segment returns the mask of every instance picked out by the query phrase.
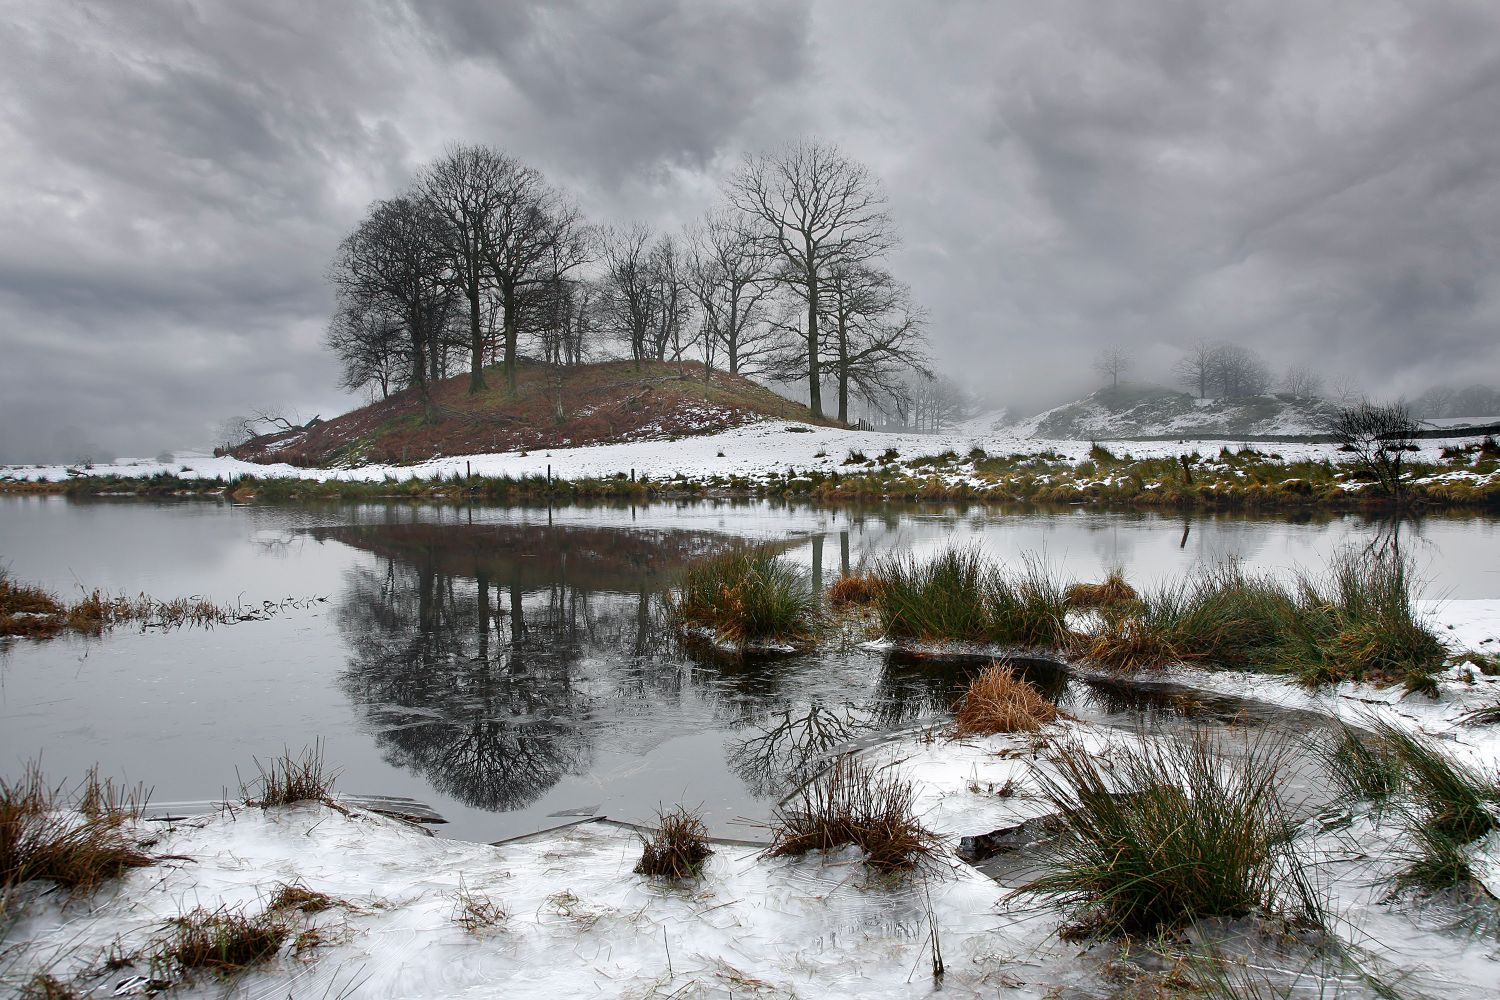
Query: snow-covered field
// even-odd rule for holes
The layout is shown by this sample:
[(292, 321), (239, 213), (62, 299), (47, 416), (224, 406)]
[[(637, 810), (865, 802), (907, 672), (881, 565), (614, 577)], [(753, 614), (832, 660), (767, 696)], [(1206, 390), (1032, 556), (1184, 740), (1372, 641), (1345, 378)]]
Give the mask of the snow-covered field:
[[(285, 464), (264, 465), (204, 454), (178, 453), (175, 461), (127, 460), (80, 469), (63, 465), (0, 467), (0, 478), (39, 481), (63, 481), (78, 475), (137, 477), (168, 473), (188, 478), (232, 479), (242, 475), (355, 481), (447, 477), (471, 472), (485, 476), (542, 476), (548, 472), (566, 481), (631, 473), (655, 480), (741, 477), (752, 480), (814, 470), (839, 471), (852, 451), (874, 458), (888, 449), (896, 449), (902, 462), (952, 451), (962, 456), (977, 447), (994, 456), (1054, 453), (1075, 464), (1087, 458), (1090, 442), (1026, 437), (1007, 427), (995, 427), (993, 417), (981, 416), (936, 435), (844, 430), (780, 421), (762, 421), (719, 433), (668, 440), (656, 440), (529, 452), (446, 457), (405, 466), (367, 465), (343, 469), (301, 469)], [(1111, 442), (1114, 453), (1140, 458), (1216, 453), (1221, 447), (1238, 448), (1242, 442), (1228, 438), (1223, 441), (1165, 441)], [(1289, 461), (1338, 457), (1332, 444), (1257, 444)], [(1423, 439), (1411, 460), (1438, 461), (1442, 447), (1478, 438)]]

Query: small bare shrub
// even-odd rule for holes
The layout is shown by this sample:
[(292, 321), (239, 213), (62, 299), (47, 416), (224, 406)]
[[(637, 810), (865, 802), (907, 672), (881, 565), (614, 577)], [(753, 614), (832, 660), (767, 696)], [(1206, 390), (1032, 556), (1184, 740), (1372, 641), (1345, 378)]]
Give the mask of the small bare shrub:
[(708, 843), (708, 830), (701, 817), (679, 806), (672, 811), (659, 813), (657, 828), (652, 837), (644, 840), (642, 857), (633, 871), (647, 876), (674, 879), (699, 878), (706, 860), (713, 852)]
[(1012, 667), (999, 661), (989, 666), (972, 681), (956, 713), (956, 733), (960, 736), (1039, 731), (1042, 725), (1056, 720), (1062, 715), (1055, 705), (1049, 701), (1032, 685), (1016, 675)]
[(916, 792), (913, 783), (902, 779), (890, 768), (877, 767), (849, 756), (842, 756), (823, 774), (777, 808), (771, 824), (772, 842), (765, 853), (772, 857), (801, 855), (814, 850), (830, 851), (851, 844), (864, 851), (866, 866), (879, 874), (893, 874), (911, 870), (936, 857), (939, 844), (937, 836), (922, 826), (914, 811)]

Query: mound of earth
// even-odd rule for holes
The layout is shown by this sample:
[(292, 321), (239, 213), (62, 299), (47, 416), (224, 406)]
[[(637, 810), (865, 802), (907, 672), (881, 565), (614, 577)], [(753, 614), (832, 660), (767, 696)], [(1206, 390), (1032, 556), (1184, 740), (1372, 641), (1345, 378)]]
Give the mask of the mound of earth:
[(317, 467), (412, 463), (445, 456), (524, 451), (548, 448), (662, 439), (717, 432), (763, 419), (784, 419), (816, 423), (809, 410), (744, 377), (714, 372), (706, 378), (700, 365), (619, 361), (562, 368), (522, 362), (514, 395), (507, 390), (501, 369), (486, 369), (487, 390), (470, 396), (468, 372), (432, 384), (427, 400), (412, 388), (338, 417), (299, 428), (258, 436), (230, 450), (233, 456), (247, 461)]
[(1157, 386), (1123, 385), (1101, 389), (1082, 399), (1053, 408), (1017, 424), (1018, 432), (1041, 438), (1089, 440), (1181, 435), (1206, 436), (1299, 436), (1325, 433), (1328, 420), (1336, 412), (1336, 405), (1325, 400), (1295, 397), (1285, 394), (1268, 394), (1230, 399), (1199, 399), (1187, 393)]

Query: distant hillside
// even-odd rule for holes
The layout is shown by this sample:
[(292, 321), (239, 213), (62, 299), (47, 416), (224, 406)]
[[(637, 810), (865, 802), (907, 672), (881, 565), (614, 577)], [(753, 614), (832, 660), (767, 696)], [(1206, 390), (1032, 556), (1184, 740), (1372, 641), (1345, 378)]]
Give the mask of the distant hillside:
[(1322, 433), (1336, 406), (1328, 401), (1270, 394), (1236, 399), (1200, 399), (1183, 392), (1157, 386), (1123, 385), (1101, 389), (1082, 399), (1053, 408), (1016, 424), (1015, 429), (1021, 434), (1044, 438), (1094, 439), (1183, 434), (1210, 436), (1305, 435)]
[(467, 372), (432, 385), (430, 404), (410, 390), (309, 427), (259, 436), (231, 450), (235, 458), (264, 463), (284, 462), (307, 467), (416, 462), (438, 457), (658, 439), (716, 432), (766, 418), (813, 422), (809, 409), (743, 377), (716, 372), (706, 381), (700, 365), (647, 362), (638, 367), (626, 360), (561, 369), (561, 416), (558, 420), (558, 369), (523, 362), (515, 397), (507, 392), (501, 370), (486, 370), (490, 390), (470, 397)]

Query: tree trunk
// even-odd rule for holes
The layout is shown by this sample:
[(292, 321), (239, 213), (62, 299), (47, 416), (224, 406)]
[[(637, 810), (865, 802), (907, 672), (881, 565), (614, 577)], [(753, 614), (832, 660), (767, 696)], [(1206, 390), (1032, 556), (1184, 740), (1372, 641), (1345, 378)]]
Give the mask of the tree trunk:
[(819, 364), (818, 357), (819, 342), (818, 329), (818, 280), (815, 270), (810, 270), (807, 276), (807, 288), (808, 320), (807, 337), (809, 384), (809, 407), (814, 418), (822, 418), (822, 407)]
[(517, 296), (514, 282), (505, 282), (502, 286), (504, 317), (504, 368), (508, 391), (512, 396), (517, 392), (517, 356), (519, 317), (517, 313)]
[(479, 292), (478, 282), (469, 284), (467, 291), (470, 309), (470, 330), (471, 374), (468, 392), (472, 395), (487, 389), (482, 370), (484, 343), (481, 332)]

